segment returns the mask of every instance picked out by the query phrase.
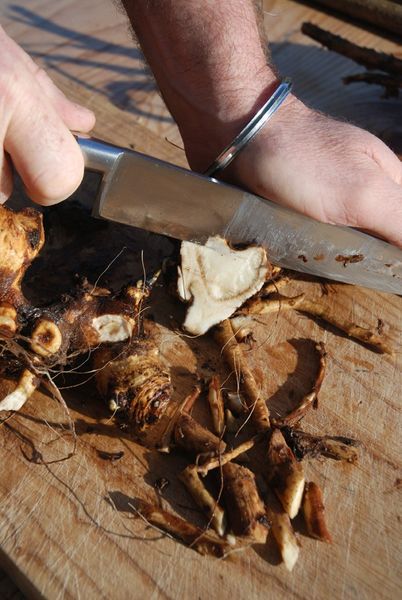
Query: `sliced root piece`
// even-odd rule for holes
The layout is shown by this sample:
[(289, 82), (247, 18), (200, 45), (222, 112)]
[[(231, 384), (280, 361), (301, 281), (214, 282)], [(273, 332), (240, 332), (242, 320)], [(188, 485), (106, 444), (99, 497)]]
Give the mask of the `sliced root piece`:
[(183, 413), (179, 417), (176, 422), (174, 430), (174, 440), (176, 445), (180, 448), (190, 453), (194, 457), (198, 456), (202, 457), (206, 457), (218, 455), (224, 452), (226, 446), (225, 442), (221, 440), (211, 432), (200, 424), (188, 414)]
[(141, 339), (131, 343), (126, 348), (119, 345), (103, 347), (95, 352), (94, 361), (96, 371), (96, 381), (99, 392), (106, 401), (112, 411), (121, 411), (134, 426), (141, 432), (158, 421), (165, 411), (171, 397), (171, 388), (170, 375), (161, 363), (157, 346), (149, 340)]
[(258, 387), (254, 377), (246, 362), (241, 349), (235, 337), (233, 329), (229, 319), (227, 319), (217, 326), (215, 336), (217, 341), (221, 346), (224, 357), (233, 372), (240, 377), (241, 386), (244, 393), (248, 408), (251, 413), (252, 420), (257, 431), (265, 431), (269, 429), (269, 410), (262, 395), (262, 391)]
[(357, 440), (350, 438), (338, 436), (318, 436), (307, 433), (300, 430), (295, 430), (285, 426), (282, 430), (287, 442), (292, 449), (297, 458), (301, 460), (305, 457), (310, 457), (314, 458), (322, 456), (351, 463), (357, 462), (358, 458), (358, 447), (362, 444)]
[(269, 530), (269, 523), (266, 514), (266, 510), (257, 488), (254, 474), (247, 468), (235, 463), (230, 462), (225, 464), (222, 468), (224, 487), (224, 497), (231, 527), (235, 535), (243, 537), (252, 542), (261, 543), (265, 543)]
[(272, 498), (267, 509), (267, 514), (271, 524), (271, 531), (277, 543), (283, 561), (287, 570), (292, 571), (298, 559), (300, 549), (298, 541), (290, 520), (289, 515), (280, 508), (275, 500)]
[(287, 444), (284, 437), (279, 429), (274, 429), (269, 442), (268, 451), (268, 466), (269, 464), (268, 479), (270, 484), (288, 515), (292, 519), (298, 514), (302, 501), (305, 482), (304, 472), (302, 464), (297, 461), (292, 451)]
[(152, 525), (165, 531), (177, 539), (181, 541), (198, 552), (202, 555), (210, 555), (220, 558), (224, 557), (234, 549), (234, 546), (227, 540), (222, 539), (211, 530), (206, 531), (190, 523), (179, 517), (152, 505), (141, 502), (139, 509), (135, 510), (144, 520)]
[(220, 385), (220, 381), (218, 376), (213, 376), (210, 381), (209, 385), (208, 394), (208, 399), (215, 433), (219, 436), (223, 434), (225, 425), (224, 408), (222, 393)]
[(204, 462), (199, 463), (197, 469), (200, 474), (204, 476), (211, 470), (218, 468), (224, 465), (237, 458), (255, 446), (256, 443), (262, 439), (261, 435), (257, 435), (252, 438), (244, 442), (235, 448), (211, 458), (208, 459)]
[(182, 300), (191, 303), (186, 316), (184, 327), (190, 333), (196, 335), (203, 334), (216, 324), (229, 317), (249, 298), (259, 291), (272, 271), (264, 249), (260, 247), (250, 247), (244, 250), (236, 250), (230, 247), (224, 239), (217, 236), (208, 239), (204, 246), (184, 241), (181, 246), (181, 267), (178, 282), (178, 292)]
[(393, 350), (378, 334), (366, 328), (354, 324), (333, 314), (327, 306), (303, 298), (302, 302), (295, 307), (298, 311), (310, 316), (317, 317), (345, 333), (350, 337), (364, 343), (372, 349), (380, 353), (392, 354)]
[(33, 373), (27, 369), (24, 369), (17, 384), (16, 388), (0, 401), (0, 411), (6, 411), (10, 410), (17, 411), (21, 409), (21, 408), (34, 392), (38, 386), (40, 382), (39, 378)]
[(298, 423), (304, 417), (311, 407), (316, 407), (319, 392), (321, 388), (326, 369), (326, 353), (324, 343), (318, 343), (315, 348), (319, 358), (319, 366), (316, 378), (312, 391), (305, 396), (298, 407), (281, 419), (272, 421), (276, 426), (280, 427), (287, 426), (292, 427)]
[(224, 536), (226, 528), (226, 518), (224, 510), (222, 508), (206, 488), (199, 476), (196, 465), (189, 465), (179, 476), (179, 477), (198, 506), (206, 513), (211, 525), (218, 535), (222, 537)]
[(325, 520), (325, 511), (322, 492), (319, 486), (313, 482), (306, 483), (303, 501), (303, 511), (306, 524), (309, 535), (321, 541), (328, 543), (332, 543), (332, 538), (327, 528)]

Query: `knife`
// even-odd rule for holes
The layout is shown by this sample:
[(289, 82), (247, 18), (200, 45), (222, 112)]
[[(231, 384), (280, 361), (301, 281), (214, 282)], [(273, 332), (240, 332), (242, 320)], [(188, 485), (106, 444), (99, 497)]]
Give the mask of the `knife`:
[(402, 250), (376, 238), (351, 228), (321, 223), (236, 187), (134, 151), (119, 147), (91, 138), (76, 136), (84, 157), (86, 169), (102, 173), (101, 185), (93, 209), (94, 216), (176, 238), (202, 244), (211, 236), (219, 235), (234, 244), (256, 244), (266, 248), (269, 260), (275, 265), (309, 274), (398, 294), (402, 294)]

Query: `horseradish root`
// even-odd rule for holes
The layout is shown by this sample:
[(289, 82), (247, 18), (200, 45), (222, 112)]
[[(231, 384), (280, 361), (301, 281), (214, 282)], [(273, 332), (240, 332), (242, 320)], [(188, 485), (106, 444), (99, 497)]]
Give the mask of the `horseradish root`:
[(233, 549), (233, 545), (227, 540), (221, 538), (214, 532), (210, 530), (206, 531), (171, 513), (147, 503), (141, 503), (136, 513), (148, 523), (159, 529), (161, 529), (177, 539), (181, 541), (198, 552), (202, 555), (209, 555), (221, 558), (225, 556)]
[(27, 369), (24, 369), (21, 374), (15, 389), (4, 397), (0, 402), (0, 411), (10, 411), (8, 410), (16, 411), (20, 410), (25, 403), (31, 396), (39, 385), (40, 381), (39, 377)]
[(225, 450), (226, 444), (211, 432), (200, 424), (188, 414), (183, 413), (177, 420), (174, 430), (174, 443), (180, 448), (188, 452), (193, 457), (202, 457), (207, 458), (221, 454)]
[(276, 503), (271, 502), (267, 510), (267, 514), (271, 524), (271, 531), (276, 541), (283, 561), (287, 570), (292, 571), (298, 559), (300, 550), (299, 545), (288, 514), (281, 509)]
[(256, 484), (254, 474), (248, 469), (242, 466), (232, 462), (228, 462), (222, 468), (224, 487), (224, 496), (230, 523), (234, 534), (254, 543), (265, 543), (269, 530), (269, 525), (264, 504), (259, 494)]
[(122, 345), (104, 346), (95, 352), (94, 361), (96, 372), (96, 383), (100, 394), (108, 404), (111, 411), (119, 411), (140, 432), (157, 422), (169, 403), (171, 394), (171, 385), (169, 372), (161, 364), (158, 347), (152, 341), (145, 339), (135, 339), (129, 345), (121, 347)]
[(219, 378), (217, 376), (213, 376), (209, 382), (208, 397), (211, 415), (215, 432), (218, 436), (222, 436), (224, 431), (225, 423), (224, 406), (220, 384)]
[(257, 431), (264, 431), (269, 429), (269, 411), (262, 394), (262, 390), (258, 387), (254, 377), (245, 360), (240, 346), (236, 339), (230, 320), (226, 319), (216, 327), (215, 338), (221, 347), (221, 351), (229, 366), (233, 372), (240, 380), (241, 387), (254, 425)]
[(179, 475), (179, 479), (181, 480), (196, 503), (206, 514), (213, 528), (219, 536), (223, 537), (225, 533), (227, 524), (225, 512), (222, 508), (206, 488), (199, 476), (196, 465), (190, 465)]
[(268, 453), (268, 478), (270, 485), (279, 499), (284, 509), (292, 520), (298, 514), (302, 501), (305, 482), (303, 467), (301, 463), (297, 461), (293, 453), (287, 444), (280, 430), (274, 428), (269, 442)]
[(325, 520), (325, 510), (323, 502), (322, 492), (319, 486), (313, 482), (306, 483), (303, 501), (303, 511), (306, 524), (309, 535), (327, 543), (332, 543), (332, 538), (327, 528)]

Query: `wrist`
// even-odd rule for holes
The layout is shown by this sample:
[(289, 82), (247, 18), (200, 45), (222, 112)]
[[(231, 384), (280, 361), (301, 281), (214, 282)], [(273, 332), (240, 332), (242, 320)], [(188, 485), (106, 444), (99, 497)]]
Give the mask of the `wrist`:
[[(234, 139), (256, 114), (277, 89), (279, 81), (271, 71), (267, 70), (263, 77), (255, 78), (248, 85), (225, 94), (220, 97), (218, 103), (211, 107), (206, 106), (204, 111), (199, 112), (190, 119), (186, 119), (179, 124), (188, 160), (191, 168), (202, 173)], [(283, 123), (303, 107), (302, 103), (290, 94), (263, 129), (276, 129), (275, 125)], [(225, 178), (226, 169), (222, 176)], [(247, 147), (239, 153), (246, 151)]]

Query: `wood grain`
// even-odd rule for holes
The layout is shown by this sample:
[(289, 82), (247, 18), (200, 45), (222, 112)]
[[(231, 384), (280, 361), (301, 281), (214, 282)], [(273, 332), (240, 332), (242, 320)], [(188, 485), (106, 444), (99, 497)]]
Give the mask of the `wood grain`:
[[(132, 508), (137, 498), (159, 501), (153, 484), (161, 475), (171, 480), (162, 505), (200, 523), (200, 516), (187, 508), (192, 504), (175, 475), (185, 463), (180, 456), (162, 456), (143, 447), (121, 432), (98, 401), (92, 385), (64, 392), (79, 436), (74, 457), (54, 464), (48, 461), (65, 458), (73, 447), (66, 414), (54, 400), (39, 393), (18, 413), (0, 426), (0, 454), (3, 466), (0, 476), (0, 560), (29, 598), (95, 598), (228, 599), (248, 597), (259, 599), (397, 598), (401, 588), (401, 497), (402, 457), (400, 392), (402, 380), (400, 317), (401, 298), (336, 284), (327, 300), (334, 310), (360, 324), (376, 328), (378, 317), (384, 321), (384, 334), (396, 348), (395, 356), (380, 356), (304, 317), (288, 311), (266, 317), (256, 330), (257, 342), (250, 354), (250, 362), (274, 413), (283, 414), (305, 393), (311, 379), (312, 340), (325, 341), (329, 356), (328, 374), (320, 394), (320, 408), (308, 416), (304, 425), (309, 432), (347, 435), (360, 439), (364, 446), (357, 466), (317, 461), (309, 463), (307, 476), (323, 486), (329, 525), (334, 541), (332, 548), (301, 535), (302, 555), (292, 574), (286, 573), (272, 544), (255, 547), (223, 561), (205, 558), (146, 527)], [(134, 52), (124, 17), (106, 0), (97, 3), (96, 15), (90, 0), (36, 1), (19, 3), (20, 9), (1, 6), (0, 16), (9, 33), (28, 48), (46, 55), (41, 58), (63, 90), (76, 100), (92, 106), (98, 115), (96, 135), (184, 165), (184, 154), (163, 139), (176, 131), (143, 69), (142, 59)], [(280, 0), (266, 3), (265, 22), (282, 68), (295, 69), (295, 56), (304, 56), (296, 86), (322, 106), (329, 106), (336, 78), (354, 66), (315, 47), (298, 32), (302, 20), (312, 20), (355, 41), (387, 51), (395, 48), (392, 43), (298, 4)], [(152, 308), (158, 327), (162, 352), (171, 367), (176, 401), (189, 391), (199, 374), (210, 375), (212, 365), (221, 363), (219, 350), (209, 337), (193, 340), (179, 336), (175, 330), (183, 311), (160, 290)], [(358, 98), (371, 128), (383, 130), (395, 123), (394, 114), (374, 90), (361, 88), (348, 98)], [(132, 251), (137, 258), (130, 275), (140, 268), (138, 248), (142, 243), (150, 262), (169, 250), (156, 236), (143, 236)], [(303, 289), (312, 296), (323, 293), (320, 284), (297, 281), (283, 291), (294, 294)], [(124, 456), (114, 463), (102, 459), (97, 451), (124, 452)], [(115, 229), (106, 238), (113, 249), (120, 241), (121, 230)], [(334, 111), (342, 111), (346, 103), (334, 99)], [(332, 66), (332, 79), (321, 80)], [(45, 463), (36, 460), (40, 451)]]

